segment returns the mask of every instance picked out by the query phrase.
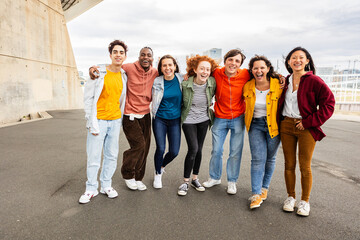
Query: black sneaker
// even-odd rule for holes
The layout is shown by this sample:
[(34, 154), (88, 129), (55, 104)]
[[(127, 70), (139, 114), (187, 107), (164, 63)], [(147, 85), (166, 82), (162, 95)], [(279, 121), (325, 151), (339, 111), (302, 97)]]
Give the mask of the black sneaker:
[(196, 190), (201, 192), (205, 191), (205, 189), (200, 183), (198, 179), (193, 180), (191, 182), (191, 186), (195, 188)]
[(186, 182), (181, 185), (180, 186), (178, 190), (178, 195), (181, 196), (185, 196), (187, 194), (189, 187), (187, 182)]

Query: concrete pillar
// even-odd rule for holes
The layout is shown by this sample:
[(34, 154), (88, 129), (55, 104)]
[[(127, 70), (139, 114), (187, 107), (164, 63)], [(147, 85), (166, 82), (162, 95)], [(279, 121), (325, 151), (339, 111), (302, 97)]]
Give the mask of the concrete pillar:
[(83, 108), (83, 97), (75, 61), (60, 0), (2, 0), (0, 6), (0, 123), (15, 121), (23, 116), (33, 112), (61, 109)]

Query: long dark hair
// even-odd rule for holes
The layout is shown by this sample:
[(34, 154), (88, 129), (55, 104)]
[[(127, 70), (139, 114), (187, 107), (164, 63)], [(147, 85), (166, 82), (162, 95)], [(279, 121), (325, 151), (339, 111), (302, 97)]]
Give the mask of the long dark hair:
[(302, 51), (305, 53), (306, 57), (309, 61), (309, 62), (305, 67), (305, 71), (312, 71), (315, 76), (316, 72), (316, 71), (314, 63), (312, 58), (309, 52), (304, 48), (299, 46), (290, 51), (286, 58), (285, 59), (285, 64), (287, 71), (291, 74), (294, 72), (288, 63), (293, 53), (297, 51)]
[(179, 67), (175, 59), (175, 58), (170, 55), (164, 55), (159, 61), (158, 66), (158, 70), (159, 76), (160, 76), (164, 75), (162, 71), (161, 70), (162, 61), (165, 59), (172, 59), (175, 66), (176, 66), (175, 73), (179, 73)]
[(253, 79), (254, 77), (252, 70), (253, 66), (256, 61), (264, 61), (267, 67), (269, 67), (269, 71), (266, 76), (267, 80), (270, 81), (270, 77), (274, 78), (278, 78), (279, 79), (280, 77), (278, 73), (274, 71), (274, 69), (271, 63), (265, 56), (261, 55), (255, 55), (254, 57), (250, 59), (249, 66), (248, 70), (250, 75), (250, 79)]

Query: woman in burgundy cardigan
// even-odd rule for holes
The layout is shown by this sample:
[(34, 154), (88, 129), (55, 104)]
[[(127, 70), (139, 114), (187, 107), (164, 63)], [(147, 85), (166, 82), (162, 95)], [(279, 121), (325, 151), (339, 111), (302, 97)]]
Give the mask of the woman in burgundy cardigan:
[(283, 210), (289, 212), (293, 212), (296, 203), (295, 188), (296, 178), (295, 174), (297, 145), (298, 145), (302, 192), (301, 200), (297, 205), (297, 214), (303, 216), (308, 216), (310, 211), (310, 206), (309, 201), (312, 183), (311, 161), (316, 141), (320, 141), (325, 135), (320, 127), (333, 114), (335, 102), (334, 95), (324, 81), (319, 77), (315, 75), (315, 67), (310, 53), (305, 49), (301, 47), (297, 47), (288, 54), (285, 60), (285, 64), (287, 69), (290, 74), (286, 79), (286, 83), (282, 94), (279, 100), (279, 108), (277, 117), (285, 160), (285, 179), (288, 196), (284, 203)]

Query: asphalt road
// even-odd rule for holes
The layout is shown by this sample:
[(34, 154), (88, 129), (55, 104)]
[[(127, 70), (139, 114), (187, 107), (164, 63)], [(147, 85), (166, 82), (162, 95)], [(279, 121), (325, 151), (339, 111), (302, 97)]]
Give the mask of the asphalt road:
[[(54, 118), (4, 128), (0, 128), (0, 239), (303, 239), (360, 239), (360, 206), (358, 202), (360, 195), (360, 122), (336, 120), (330, 119), (323, 128), (328, 136), (316, 145), (313, 161), (313, 187), (310, 201), (311, 211), (309, 218), (300, 217), (293, 213), (286, 213), (281, 210), (286, 194), (283, 172), (283, 149), (279, 149), (276, 168), (271, 185), (268, 198), (259, 209), (249, 210), (249, 199), (251, 193), (250, 180), (250, 153), (246, 134), (237, 195), (226, 195), (226, 172), (223, 172), (222, 184), (202, 192), (191, 189), (186, 197), (177, 196), (177, 188), (182, 183), (183, 163), (187, 148), (183, 137), (179, 156), (167, 167), (163, 179), (163, 189), (157, 190), (152, 188), (153, 174), (153, 156), (155, 148), (154, 139), (151, 146), (144, 183), (148, 186), (148, 190), (141, 192), (127, 189), (118, 168), (113, 178), (113, 187), (120, 193), (117, 199), (109, 199), (101, 194), (85, 205), (80, 205), (77, 201), (85, 189), (86, 173), (86, 156), (85, 152), (86, 134), (83, 110), (49, 112)], [(208, 178), (208, 166), (211, 150), (211, 135), (209, 131), (206, 139), (201, 170), (199, 175), (202, 182)], [(121, 166), (122, 152), (129, 147), (125, 137), (121, 132), (120, 143), (119, 167)], [(228, 154), (228, 138), (224, 153), (224, 160)], [(300, 197), (300, 176), (297, 183), (297, 192)]]

